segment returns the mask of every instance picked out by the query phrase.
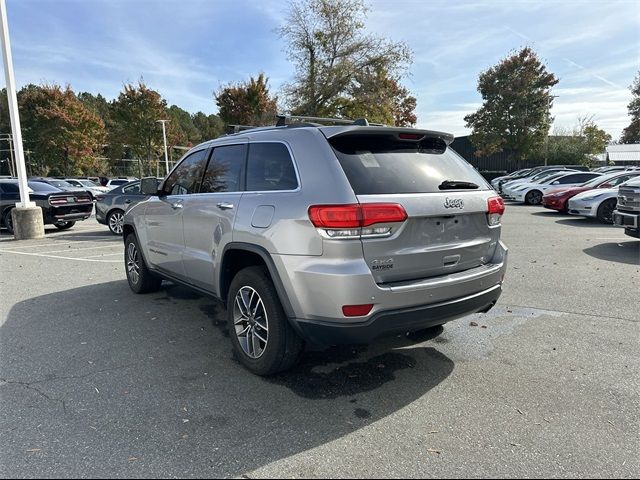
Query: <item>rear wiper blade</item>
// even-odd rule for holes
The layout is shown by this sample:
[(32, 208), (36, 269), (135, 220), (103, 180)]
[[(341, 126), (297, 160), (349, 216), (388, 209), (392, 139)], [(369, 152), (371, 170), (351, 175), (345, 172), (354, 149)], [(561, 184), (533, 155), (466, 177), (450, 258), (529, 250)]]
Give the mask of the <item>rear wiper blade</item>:
[(444, 180), (439, 186), (439, 190), (462, 189), (477, 189), (480, 187), (476, 184), (471, 182), (451, 180)]

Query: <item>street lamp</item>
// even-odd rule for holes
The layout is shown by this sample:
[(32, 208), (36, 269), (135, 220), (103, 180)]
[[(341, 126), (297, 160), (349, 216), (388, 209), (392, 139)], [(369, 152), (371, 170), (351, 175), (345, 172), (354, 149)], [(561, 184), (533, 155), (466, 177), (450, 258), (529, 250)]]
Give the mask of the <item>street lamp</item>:
[(165, 159), (166, 175), (170, 174), (169, 173), (169, 169), (168, 156), (167, 147), (166, 134), (165, 123), (169, 121), (170, 120), (162, 119), (161, 120), (157, 120), (157, 122), (161, 123), (163, 132), (164, 150)]

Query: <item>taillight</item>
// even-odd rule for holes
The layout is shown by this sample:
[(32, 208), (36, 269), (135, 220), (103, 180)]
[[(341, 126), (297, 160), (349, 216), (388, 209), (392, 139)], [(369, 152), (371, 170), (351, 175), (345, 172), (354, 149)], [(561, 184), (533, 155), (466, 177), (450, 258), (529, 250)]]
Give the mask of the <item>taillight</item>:
[(59, 205), (68, 203), (66, 198), (51, 198), (50, 200), (49, 198), (49, 203), (52, 205)]
[(504, 201), (501, 197), (497, 196), (488, 199), (488, 222), (490, 226), (498, 226), (501, 222), (501, 218), (504, 213), (505, 209), (505, 205)]
[(372, 203), (368, 204), (322, 205), (311, 206), (308, 211), (310, 220), (316, 228), (322, 229), (331, 238), (352, 238), (364, 236), (369, 237), (389, 236), (392, 230), (392, 226), (374, 227), (372, 225), (404, 222), (408, 217), (403, 207), (398, 204)]
[(342, 307), (342, 312), (345, 317), (364, 316), (368, 315), (373, 308), (373, 304), (364, 304), (362, 305), (346, 305)]

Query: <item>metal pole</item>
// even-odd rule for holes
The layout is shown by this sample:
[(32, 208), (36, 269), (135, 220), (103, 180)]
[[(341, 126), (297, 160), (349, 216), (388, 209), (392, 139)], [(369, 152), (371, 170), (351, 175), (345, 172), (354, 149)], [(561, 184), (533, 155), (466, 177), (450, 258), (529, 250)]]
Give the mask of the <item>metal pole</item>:
[(35, 203), (30, 202), (28, 190), (26, 170), (20, 124), (16, 90), (16, 85), (13, 67), (9, 36), (7, 14), (5, 0), (0, 0), (0, 25), (2, 40), (2, 46), (7, 92), (7, 97), (9, 109), (12, 131), (13, 146), (16, 160), (20, 195), (20, 202), (15, 205), (19, 207), (35, 207)]
[(169, 173), (169, 165), (168, 160), (167, 145), (166, 134), (165, 123), (169, 120), (158, 120), (162, 125), (163, 134), (165, 162), (166, 172), (167, 177)]

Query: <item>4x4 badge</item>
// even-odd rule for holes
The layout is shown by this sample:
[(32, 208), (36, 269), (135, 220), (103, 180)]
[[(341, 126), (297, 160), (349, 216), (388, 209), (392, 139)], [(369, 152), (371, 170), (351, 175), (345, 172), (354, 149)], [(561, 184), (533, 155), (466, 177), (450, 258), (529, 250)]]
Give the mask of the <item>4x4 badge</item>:
[(455, 208), (460, 209), (464, 208), (464, 203), (462, 199), (456, 199), (446, 198), (444, 205), (445, 208)]

